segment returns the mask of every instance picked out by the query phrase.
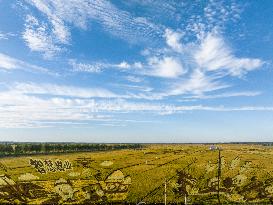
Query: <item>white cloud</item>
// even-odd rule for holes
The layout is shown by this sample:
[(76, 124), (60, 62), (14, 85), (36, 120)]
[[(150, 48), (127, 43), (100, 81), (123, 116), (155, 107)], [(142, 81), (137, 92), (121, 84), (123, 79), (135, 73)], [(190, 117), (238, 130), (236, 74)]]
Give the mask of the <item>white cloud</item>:
[(136, 69), (134, 70), (141, 69), (143, 68), (143, 64), (140, 62), (135, 62), (131, 64), (125, 61), (120, 62), (122, 63), (116, 64), (111, 64), (109, 63), (105, 65), (108, 67), (117, 68), (121, 70)]
[(262, 66), (263, 62), (259, 59), (251, 58), (239, 58), (235, 56), (232, 51), (227, 45), (222, 38), (216, 35), (209, 33), (203, 40), (202, 38), (201, 44), (199, 48), (194, 55), (194, 57), (198, 65), (208, 71), (215, 71), (224, 70), (233, 76), (240, 76), (250, 71), (257, 69)]
[(73, 70), (73, 71), (80, 72), (98, 73), (102, 72), (106, 69), (115, 69), (121, 71), (129, 71), (134, 69), (136, 70), (138, 69), (142, 69), (143, 67), (142, 63), (138, 62), (133, 63), (131, 64), (125, 61), (123, 61), (119, 63), (98, 62), (85, 63), (79, 62), (75, 59), (70, 59), (69, 61), (68, 59), (68, 64), (72, 66)]
[[(62, 19), (61, 15), (60, 17), (61, 13), (58, 13), (54, 12), (53, 7), (54, 9), (54, 2), (52, 2), (53, 4), (47, 1), (38, 0), (34, 0), (32, 1), (28, 1), (37, 7), (37, 9), (46, 14), (51, 24), (51, 30), (49, 26), (47, 26), (47, 29), (50, 30), (50, 35), (54, 34), (55, 41), (61, 43), (66, 44), (69, 42), (70, 38), (70, 32), (68, 28), (65, 24), (64, 19)], [(56, 1), (55, 3), (57, 4), (60, 2)]]
[(0, 32), (0, 41), (2, 39), (7, 40), (8, 39), (6, 35)]
[(71, 59), (67, 62), (73, 67), (73, 71), (84, 72), (97, 73), (101, 72), (104, 68), (105, 66), (104, 64), (95, 62), (96, 63), (90, 64), (82, 63), (78, 63), (75, 59)]
[(143, 68), (143, 64), (140, 62), (135, 62), (133, 65), (134, 68), (139, 69)]
[(0, 69), (11, 70), (19, 69), (27, 71), (32, 71), (45, 73), (49, 74), (58, 75), (49, 71), (48, 69), (25, 62), (2, 53), (0, 53)]
[(0, 92), (0, 127), (32, 127), (44, 125), (48, 126), (48, 123), (42, 123), (45, 121), (76, 121), (80, 122), (88, 120), (101, 119), (106, 118), (102, 115), (86, 111), (79, 100), (73, 100), (61, 98), (49, 98), (49, 99), (32, 96), (21, 94), (17, 92), (7, 91), (9, 92)]
[(169, 92), (171, 96), (172, 95), (192, 94), (200, 95), (204, 93), (204, 92), (208, 92), (229, 87), (229, 85), (228, 85), (216, 80), (212, 77), (207, 76), (205, 73), (197, 69), (191, 74), (191, 75), (189, 79), (183, 80), (178, 83), (175, 83), (173, 89)]
[(54, 38), (48, 29), (48, 26), (44, 23), (41, 24), (36, 18), (30, 15), (29, 14), (26, 18), (25, 29), (22, 35), (22, 36), (26, 43), (29, 48), (33, 51), (35, 51), (42, 52), (44, 57), (47, 58), (51, 58), (61, 51), (63, 49), (55, 42)]
[(28, 94), (26, 95), (33, 94), (53, 95), (58, 96), (65, 96), (83, 98), (91, 98), (95, 97), (102, 98), (113, 98), (118, 97), (117, 95), (105, 89), (99, 88), (85, 88), (72, 86), (68, 86), (53, 84), (45, 84), (25, 83), (19, 83), (12, 85), (11, 89), (17, 90), (15, 91), (22, 94)]
[(202, 96), (204, 93), (226, 88), (232, 85), (227, 84), (223, 78), (227, 76), (231, 76), (240, 77), (250, 71), (260, 68), (264, 63), (262, 60), (254, 58), (242, 58), (236, 57), (231, 49), (227, 44), (222, 37), (213, 33), (204, 34), (204, 37), (194, 43), (182, 45), (179, 40), (182, 37), (170, 30), (166, 30), (166, 34), (167, 44), (176, 52), (172, 52), (162, 49), (157, 56), (162, 56), (167, 55), (170, 57), (151, 57), (151, 53), (145, 56), (148, 62), (145, 66), (144, 74), (153, 76), (169, 78), (176, 78), (176, 80), (169, 83), (169, 85), (161, 96), (179, 95), (190, 94)]
[(131, 67), (127, 62), (123, 61), (121, 63), (116, 65), (116, 67), (120, 68), (121, 69), (129, 69)]
[(212, 27), (217, 27), (219, 28), (223, 26), (223, 24), (229, 21), (233, 21), (233, 22), (239, 19), (240, 17), (241, 10), (238, 5), (235, 1), (231, 1), (227, 3), (226, 1), (209, 1), (209, 2), (204, 9), (204, 16), (208, 22), (211, 26)]
[(181, 41), (181, 39), (183, 35), (182, 33), (176, 32), (170, 29), (166, 29), (165, 32), (164, 36), (166, 39), (166, 41), (167, 45), (171, 47), (174, 51), (178, 52), (182, 52), (183, 48), (183, 47), (180, 41)]
[(189, 2), (186, 6), (184, 13), (189, 13), (190, 15), (185, 18), (185, 15), (181, 16), (185, 22), (181, 29), (185, 33), (185, 37), (194, 38), (198, 40), (204, 38), (207, 33), (217, 30), (218, 32), (223, 33), (225, 30), (227, 23), (235, 23), (240, 17), (243, 7), (243, 5), (233, 0), (229, 1), (219, 0), (215, 1), (211, 0), (213, 1), (208, 1), (201, 6), (200, 5), (196, 6), (196, 4)]
[(183, 67), (183, 66), (179, 59), (172, 57), (166, 57), (160, 58), (156, 57), (152, 57), (148, 59), (148, 67), (151, 69), (147, 71), (145, 71), (145, 74), (158, 77), (167, 78), (176, 78), (185, 73), (186, 71)]
[(243, 92), (228, 92), (219, 94), (209, 95), (200, 95), (184, 97), (186, 99), (212, 99), (221, 98), (238, 97), (253, 97), (257, 96), (261, 94), (261, 92), (255, 91), (245, 91)]
[[(127, 89), (126, 94), (118, 94), (114, 93), (109, 90), (103, 88), (81, 87), (62, 85), (45, 83), (41, 84), (35, 83), (14, 83), (8, 86), (4, 86), (13, 91), (13, 93), (21, 94), (26, 95), (40, 95), (46, 97), (60, 97), (81, 98), (85, 99), (96, 98), (103, 98), (107, 99), (111, 98), (122, 99), (142, 99), (151, 100), (160, 99), (164, 96), (159, 93), (155, 94), (150, 93), (153, 89), (153, 88), (145, 86), (130, 85), (122, 84), (115, 84), (119, 88), (123, 88)], [(128, 89), (133, 90), (142, 91), (136, 94), (128, 92), (127, 93)]]
[(7, 40), (11, 37), (16, 35), (15, 34), (8, 32), (10, 33), (4, 33), (0, 31), (0, 40)]
[[(273, 111), (273, 107), (255, 107), (251, 106), (235, 107), (192, 105), (184, 106), (160, 103), (135, 102), (127, 100), (104, 89), (94, 88), (87, 88), (49, 84), (21, 83), (11, 85), (7, 85), (7, 90), (0, 92), (0, 128), (7, 128), (20, 127), (27, 128), (57, 126), (57, 124), (87, 124), (91, 121), (106, 121), (110, 122), (115, 121), (116, 114), (124, 113), (150, 113), (162, 115), (178, 113), (183, 113), (187, 111), (217, 111), (221, 112), (236, 111)], [(215, 97), (236, 96), (242, 95), (249, 96), (256, 95), (253, 93), (230, 93)], [(155, 96), (128, 95), (123, 98), (133, 98), (148, 99), (148, 97), (156, 99)], [(121, 123), (123, 119), (119, 119)]]
[[(126, 90), (127, 91), (132, 90), (137, 91), (141, 91), (141, 93), (146, 92), (150, 92), (154, 89), (148, 86), (142, 85), (120, 84), (119, 82), (119, 84), (115, 84), (113, 85), (119, 88), (125, 88)], [(123, 98), (130, 98), (147, 99), (148, 97), (149, 96), (145, 97), (145, 95), (137, 94), (133, 94), (131, 93), (126, 96), (123, 96)], [(150, 97), (152, 99), (154, 99), (151, 94)]]
[(20, 62), (17, 61), (19, 60), (10, 57), (2, 53), (0, 53), (0, 68), (6, 69), (9, 70), (21, 68)]
[(139, 77), (131, 75), (127, 76), (126, 75), (126, 80), (134, 83), (138, 83), (143, 81), (143, 79)]
[[(173, 95), (180, 95), (189, 94), (202, 96), (207, 92), (215, 91), (221, 89), (227, 88), (232, 86), (224, 82), (223, 78), (229, 75), (239, 77), (252, 70), (257, 69), (264, 63), (259, 59), (243, 58), (239, 58), (235, 56), (229, 46), (224, 42), (223, 37), (217, 36), (216, 34), (208, 33), (200, 42), (192, 43), (189, 45), (184, 45), (185, 51), (178, 53), (171, 51), (165, 51), (161, 48), (161, 55), (153, 55), (150, 53), (145, 55), (146, 61), (145, 63), (138, 62), (130, 63), (123, 61), (117, 64), (109, 63), (104, 63), (82, 64), (85, 69), (77, 69), (86, 71), (90, 70), (93, 72), (97, 70), (101, 71), (106, 68), (115, 68), (139, 76), (144, 75), (164, 78), (167, 80), (174, 79), (174, 81), (167, 83), (164, 90), (159, 91), (155, 94), (161, 97), (154, 97), (155, 95), (146, 96), (146, 94), (133, 95), (138, 98), (141, 96), (145, 99), (161, 99)], [(177, 41), (173, 40), (172, 43)]]
[(61, 43), (68, 43), (70, 34), (69, 25), (73, 25), (85, 30), (88, 24), (95, 22), (101, 24), (102, 28), (108, 32), (120, 38), (131, 41), (138, 41), (152, 38), (161, 34), (160, 29), (155, 25), (142, 17), (134, 17), (128, 12), (119, 9), (109, 1), (103, 0), (84, 0), (80, 1), (70, 0), (65, 1), (59, 0), (51, 0), (47, 1), (43, 0), (28, 0), (27, 2), (38, 9), (42, 13), (47, 16), (52, 28), (52, 32)]
[[(184, 106), (156, 103), (150, 103), (132, 102), (124, 100), (104, 100), (70, 98), (70, 99), (59, 97), (46, 97), (25, 94), (19, 90), (0, 91), (0, 128), (27, 127), (38, 127), (53, 126), (59, 122), (63, 124), (88, 123), (93, 120), (100, 121), (106, 121), (111, 122), (111, 120), (115, 121), (114, 116), (120, 113), (143, 113), (166, 114), (183, 113), (189, 111), (216, 111), (220, 112), (237, 111), (273, 111), (273, 107), (255, 107), (251, 106), (233, 107), (215, 106), (217, 107), (199, 105), (189, 106)], [(106, 115), (103, 113), (109, 113)]]

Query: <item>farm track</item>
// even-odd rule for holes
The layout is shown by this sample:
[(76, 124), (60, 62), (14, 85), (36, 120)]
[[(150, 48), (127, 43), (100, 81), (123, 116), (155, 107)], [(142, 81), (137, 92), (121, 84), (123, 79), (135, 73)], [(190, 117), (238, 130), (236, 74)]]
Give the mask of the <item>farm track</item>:
[(122, 167), (118, 168), (120, 170), (130, 168), (135, 166), (139, 166), (147, 163), (146, 162), (147, 161), (147, 162), (151, 162), (158, 161), (160, 159), (168, 158), (171, 156), (163, 156), (165, 157), (160, 157), (156, 159), (150, 160), (149, 161), (147, 160), (145, 160), (145, 162), (140, 162), (142, 163), (136, 163)]
[(191, 155), (199, 152), (207, 152), (205, 151), (201, 150), (203, 151), (196, 151), (192, 153), (191, 154), (190, 152), (190, 156), (189, 155), (185, 155), (169, 161), (159, 165), (150, 169), (143, 171), (142, 173), (150, 171), (155, 169), (158, 168), (162, 167), (174, 162), (175, 161), (176, 161), (183, 158), (188, 157), (193, 157)]

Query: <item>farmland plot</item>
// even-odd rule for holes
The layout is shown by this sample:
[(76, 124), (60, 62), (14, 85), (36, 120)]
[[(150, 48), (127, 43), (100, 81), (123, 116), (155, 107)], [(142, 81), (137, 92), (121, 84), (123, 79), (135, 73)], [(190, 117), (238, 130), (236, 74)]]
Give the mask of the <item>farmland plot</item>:
[(76, 204), (101, 203), (118, 203), (125, 202), (135, 204), (139, 202), (152, 203), (163, 203), (165, 193), (168, 203), (208, 204), (227, 203), (252, 203), (270, 204), (273, 200), (273, 149), (269, 146), (254, 145), (228, 144), (216, 145), (222, 149), (219, 156), (219, 150), (210, 150), (208, 145), (178, 145), (146, 145), (141, 149), (130, 149), (114, 151), (94, 152), (86, 152), (52, 155), (35, 155), (0, 159), (0, 203), (57, 204), (55, 203)]

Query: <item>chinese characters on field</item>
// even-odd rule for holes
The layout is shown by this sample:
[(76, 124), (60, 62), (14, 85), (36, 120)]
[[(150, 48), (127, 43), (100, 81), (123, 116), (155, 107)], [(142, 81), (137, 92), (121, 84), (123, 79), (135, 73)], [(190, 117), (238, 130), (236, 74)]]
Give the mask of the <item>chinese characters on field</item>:
[(54, 161), (47, 159), (43, 160), (39, 159), (30, 159), (29, 164), (33, 167), (41, 174), (45, 174), (48, 172), (63, 172), (67, 170), (71, 170), (72, 169), (72, 165), (71, 164), (68, 160), (62, 161), (58, 159)]

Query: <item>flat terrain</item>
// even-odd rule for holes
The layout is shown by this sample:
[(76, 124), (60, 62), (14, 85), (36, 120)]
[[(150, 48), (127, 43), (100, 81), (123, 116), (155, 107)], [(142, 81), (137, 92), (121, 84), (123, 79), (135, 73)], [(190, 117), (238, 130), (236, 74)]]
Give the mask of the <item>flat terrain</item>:
[(139, 149), (130, 149), (113, 151), (85, 152), (66, 154), (35, 155), (20, 157), (9, 157), (0, 159), (0, 203), (28, 203), (33, 204), (42, 203), (47, 204), (51, 203), (84, 204), (93, 203), (118, 202), (124, 201), (135, 204), (141, 201), (148, 203), (163, 203), (166, 183), (166, 194), (168, 203), (182, 203), (186, 200), (188, 204), (192, 203), (205, 204), (217, 204), (219, 200), (223, 203), (240, 202), (272, 203), (273, 197), (273, 146), (268, 146), (245, 144), (220, 144), (215, 146), (222, 148), (219, 162), (219, 152), (216, 147), (212, 147), (208, 145), (166, 144), (151, 144)]

